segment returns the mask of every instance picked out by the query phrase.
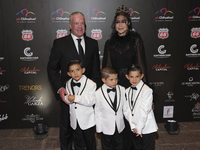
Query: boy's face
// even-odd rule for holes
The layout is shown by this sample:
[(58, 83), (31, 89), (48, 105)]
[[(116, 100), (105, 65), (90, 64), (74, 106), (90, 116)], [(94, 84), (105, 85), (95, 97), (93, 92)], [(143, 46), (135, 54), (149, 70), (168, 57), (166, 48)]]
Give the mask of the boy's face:
[(127, 75), (126, 73), (126, 77), (133, 86), (137, 86), (142, 78), (143, 78), (144, 74), (140, 74), (140, 72), (138, 71), (132, 71)]
[(73, 65), (69, 67), (69, 72), (66, 73), (76, 81), (79, 81), (82, 76), (82, 75), (85, 71), (85, 68), (81, 68), (81, 66), (77, 64)]
[(102, 80), (107, 86), (111, 88), (115, 88), (118, 82), (118, 75), (116, 74), (110, 74), (108, 78), (107, 79), (103, 78), (102, 79)]

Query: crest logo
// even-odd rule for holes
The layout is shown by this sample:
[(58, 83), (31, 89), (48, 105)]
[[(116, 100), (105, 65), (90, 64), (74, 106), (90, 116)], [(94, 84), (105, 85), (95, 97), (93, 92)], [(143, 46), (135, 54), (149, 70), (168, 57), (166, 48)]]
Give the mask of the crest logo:
[(132, 8), (129, 8), (130, 16), (131, 21), (134, 22), (139, 22), (140, 18), (140, 15), (139, 17), (140, 13), (136, 11), (135, 10), (134, 12)]
[(189, 14), (188, 20), (191, 21), (200, 21), (200, 7), (196, 7), (196, 8), (190, 11)]
[[(169, 10), (166, 9), (168, 8), (163, 8), (161, 9), (155, 13), (155, 15), (159, 15), (160, 16), (155, 16), (155, 21), (161, 22), (162, 21), (172, 21), (174, 17), (173, 15), (172, 17), (173, 12)], [(167, 15), (168, 13), (168, 17)]]
[(17, 18), (16, 19), (17, 23), (35, 23), (36, 19), (36, 17), (28, 17), (29, 16), (33, 16), (34, 15), (35, 16), (35, 13), (32, 12), (27, 10), (28, 9), (23, 9), (16, 14)]
[(22, 33), (22, 39), (26, 41), (30, 41), (33, 40), (33, 31), (31, 30), (23, 30)]
[(94, 39), (98, 40), (102, 38), (102, 30), (100, 29), (93, 29), (91, 32), (91, 37)]
[(66, 11), (65, 11), (61, 8), (55, 11), (51, 14), (52, 18), (52, 21), (55, 22), (61, 23), (64, 22), (68, 22), (69, 21), (69, 17), (70, 13)]
[(106, 19), (105, 14), (106, 16), (105, 12), (98, 10), (98, 8), (96, 8), (87, 13), (88, 16), (87, 19), (88, 22), (105, 22)]
[(165, 39), (169, 37), (169, 29), (167, 28), (160, 28), (158, 31), (158, 38), (163, 39)]
[(191, 31), (191, 37), (194, 38), (199, 38), (200, 36), (200, 28), (192, 28)]
[(57, 38), (61, 38), (62, 37), (67, 36), (67, 30), (63, 29), (58, 30), (56, 31), (57, 33)]

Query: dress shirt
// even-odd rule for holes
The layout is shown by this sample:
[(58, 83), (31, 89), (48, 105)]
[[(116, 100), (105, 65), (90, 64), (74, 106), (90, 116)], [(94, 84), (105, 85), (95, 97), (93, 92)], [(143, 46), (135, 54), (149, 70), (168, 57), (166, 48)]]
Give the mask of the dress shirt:
[[(78, 38), (74, 35), (71, 33), (72, 38), (76, 47), (78, 53), (79, 55), (78, 43), (77, 39), (80, 39)], [(81, 37), (82, 41), (81, 39), (81, 45), (83, 49), (84, 55), (85, 53), (85, 41), (83, 36)]]
[[(115, 97), (116, 92), (110, 91), (108, 94), (112, 102), (113, 103), (114, 103)], [(107, 87), (107, 89), (113, 89), (111, 88), (106, 85)]]

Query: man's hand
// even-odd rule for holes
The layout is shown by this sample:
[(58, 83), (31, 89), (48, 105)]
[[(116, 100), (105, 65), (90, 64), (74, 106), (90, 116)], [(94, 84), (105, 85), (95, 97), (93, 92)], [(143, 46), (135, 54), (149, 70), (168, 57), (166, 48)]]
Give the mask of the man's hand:
[(66, 103), (65, 99), (65, 95), (67, 95), (68, 94), (65, 88), (63, 88), (63, 87), (59, 89), (59, 94), (62, 100)]

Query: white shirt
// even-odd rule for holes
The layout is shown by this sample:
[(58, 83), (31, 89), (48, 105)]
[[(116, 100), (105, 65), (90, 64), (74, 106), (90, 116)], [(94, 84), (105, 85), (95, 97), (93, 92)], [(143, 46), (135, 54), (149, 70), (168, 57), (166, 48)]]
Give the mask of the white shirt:
[[(115, 96), (116, 92), (110, 91), (108, 94), (112, 102), (114, 103)], [(107, 89), (113, 89), (111, 88), (106, 85)]]
[[(78, 43), (77, 39), (79, 39), (79, 38), (74, 35), (71, 33), (72, 38), (75, 44), (78, 54), (79, 54)], [(82, 39), (81, 42), (81, 46), (83, 47), (84, 55), (85, 53), (85, 42), (84, 37), (83, 35), (80, 39)]]

